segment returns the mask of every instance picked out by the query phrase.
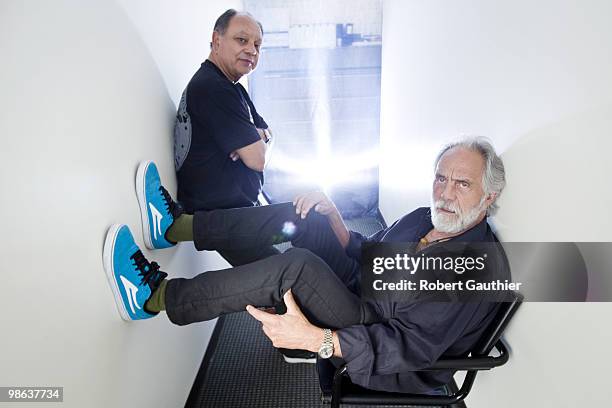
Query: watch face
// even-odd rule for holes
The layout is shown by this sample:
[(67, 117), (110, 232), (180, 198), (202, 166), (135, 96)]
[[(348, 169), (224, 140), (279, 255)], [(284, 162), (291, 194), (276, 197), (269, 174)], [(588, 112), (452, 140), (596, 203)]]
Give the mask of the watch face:
[(333, 354), (333, 347), (328, 346), (324, 346), (320, 348), (319, 353), (318, 353), (321, 358), (324, 359), (330, 358)]

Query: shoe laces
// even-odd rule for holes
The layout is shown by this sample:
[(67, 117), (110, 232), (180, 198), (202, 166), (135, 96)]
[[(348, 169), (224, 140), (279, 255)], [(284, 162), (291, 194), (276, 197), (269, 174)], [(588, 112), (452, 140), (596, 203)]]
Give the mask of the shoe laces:
[(162, 195), (166, 205), (166, 210), (172, 215), (174, 219), (178, 218), (182, 214), (183, 210), (182, 207), (176, 202), (172, 198), (167, 190), (162, 186), (158, 187)]
[(146, 284), (155, 289), (159, 286), (159, 284), (167, 275), (166, 273), (159, 270), (160, 266), (155, 262), (150, 262), (146, 259), (141, 250), (137, 250), (130, 258), (133, 260), (137, 270), (139, 271), (139, 276), (142, 276), (140, 284), (141, 286)]

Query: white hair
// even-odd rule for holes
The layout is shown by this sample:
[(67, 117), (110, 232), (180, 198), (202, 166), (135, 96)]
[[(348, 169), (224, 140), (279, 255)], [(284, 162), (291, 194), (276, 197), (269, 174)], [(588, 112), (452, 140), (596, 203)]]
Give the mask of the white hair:
[(434, 172), (442, 157), (446, 152), (454, 148), (463, 148), (477, 152), (482, 156), (485, 164), (482, 179), (483, 188), (485, 195), (496, 193), (495, 199), (487, 209), (487, 215), (494, 215), (498, 209), (497, 200), (501, 194), (506, 184), (504, 164), (495, 151), (489, 139), (479, 136), (469, 136), (448, 144), (441, 149), (436, 158), (434, 165)]

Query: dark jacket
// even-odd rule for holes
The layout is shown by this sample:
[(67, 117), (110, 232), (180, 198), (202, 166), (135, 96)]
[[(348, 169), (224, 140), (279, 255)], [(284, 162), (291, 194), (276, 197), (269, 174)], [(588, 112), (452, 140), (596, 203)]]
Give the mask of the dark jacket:
[[(368, 388), (389, 391), (421, 393), (426, 392), (449, 382), (454, 371), (416, 371), (429, 366), (443, 356), (464, 356), (477, 341), (491, 321), (499, 304), (486, 300), (463, 302), (415, 301), (407, 302), (394, 302), (370, 300), (382, 318), (382, 322), (369, 325), (357, 325), (337, 331), (343, 357), (348, 364), (348, 373), (353, 382)], [(433, 228), (429, 208), (420, 208), (397, 221), (389, 227), (367, 238), (352, 231), (346, 253), (360, 261), (362, 244), (370, 242), (393, 242), (416, 243)], [(482, 222), (450, 241), (492, 243), (493, 256), (502, 268), (497, 273), (498, 278), (510, 280), (508, 263), (502, 247), (484, 218)]]

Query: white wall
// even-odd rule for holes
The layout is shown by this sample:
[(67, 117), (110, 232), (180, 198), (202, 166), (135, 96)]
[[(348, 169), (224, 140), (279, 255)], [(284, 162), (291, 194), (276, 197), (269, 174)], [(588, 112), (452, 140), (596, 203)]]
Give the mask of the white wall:
[[(142, 322), (127, 323), (120, 320), (102, 265), (102, 246), (107, 227), (113, 222), (128, 223), (138, 243), (143, 242), (134, 184), (135, 171), (140, 160), (153, 159), (158, 163), (163, 180), (172, 192), (176, 187), (173, 168), (172, 139), (175, 105), (186, 82), (205, 57), (208, 41), (199, 34), (210, 30), (224, 3), (201, 7), (200, 2), (125, 2), (132, 19), (113, 1), (8, 1), (0, 4), (0, 134), (2, 138), (0, 180), (3, 191), (0, 207), (3, 231), (0, 248), (2, 292), (0, 326), (0, 385), (45, 385), (64, 386), (64, 407), (174, 407), (183, 405), (196, 374), (212, 330), (212, 321), (180, 328), (171, 324), (164, 316)], [(191, 276), (203, 270), (224, 267), (217, 254), (197, 253), (189, 243), (175, 249), (143, 252), (156, 261), (173, 276)]]
[[(383, 12), (383, 50), (381, 139), (384, 162), (381, 166), (381, 209), (389, 222), (416, 206), (428, 205), (433, 161), (439, 147), (460, 134), (488, 135), (502, 154), (507, 170), (508, 186), (500, 201), (501, 209), (494, 222), (504, 241), (612, 241), (612, 217), (607, 216), (612, 203), (610, 150), (612, 146), (612, 31), (608, 20), (612, 12), (612, 3), (605, 1), (560, 1), (556, 0), (491, 2), (486, 0), (432, 1), (384, 1)], [(583, 406), (602, 404), (609, 375), (603, 361), (609, 361), (605, 349), (612, 339), (612, 327), (608, 324), (612, 309), (610, 303), (525, 303), (506, 334), (513, 351), (509, 365), (480, 375), (467, 403), (470, 407)]]
[(188, 0), (173, 1), (169, 0), (117, 0), (121, 7), (126, 11), (151, 54), (160, 71), (171, 98), (177, 106), (183, 91), (189, 80), (209, 54), (210, 50), (209, 44), (212, 37), (212, 30), (217, 17), (230, 8), (239, 10), (243, 9), (241, 0), (222, 0), (210, 1)]
[[(218, 14), (229, 7), (240, 7), (238, 2), (120, 0), (120, 5), (106, 1), (5, 1), (0, 6), (0, 133), (3, 143), (0, 150), (3, 236), (0, 248), (2, 278), (0, 356), (0, 385), (64, 385), (66, 406), (180, 406), (187, 396), (213, 327), (209, 322), (178, 329), (162, 317), (134, 324), (120, 321), (102, 268), (101, 253), (106, 226), (115, 221), (129, 224), (138, 242), (142, 242), (133, 178), (139, 160), (156, 159), (166, 184), (174, 190), (171, 137), (175, 103), (191, 75), (207, 54), (211, 27)], [(504, 240), (610, 240), (612, 218), (606, 215), (612, 201), (607, 175), (611, 165), (605, 150), (611, 147), (612, 30), (607, 22), (612, 6), (608, 1), (567, 2), (554, 0), (501, 2), (475, 1), (385, 1), (381, 128), (385, 161), (381, 167), (381, 204), (388, 220), (427, 202), (431, 161), (440, 144), (459, 133), (476, 133), (491, 136), (507, 161), (509, 185), (496, 223)], [(479, 375), (469, 406), (569, 406), (601, 403), (607, 374), (599, 356), (612, 339), (609, 304), (526, 304), (507, 334), (514, 353), (508, 366)], [(174, 276), (191, 276), (201, 270), (224, 266), (216, 255), (196, 252), (187, 244), (174, 249), (146, 252)], [(143, 375), (159, 368), (158, 382)]]

